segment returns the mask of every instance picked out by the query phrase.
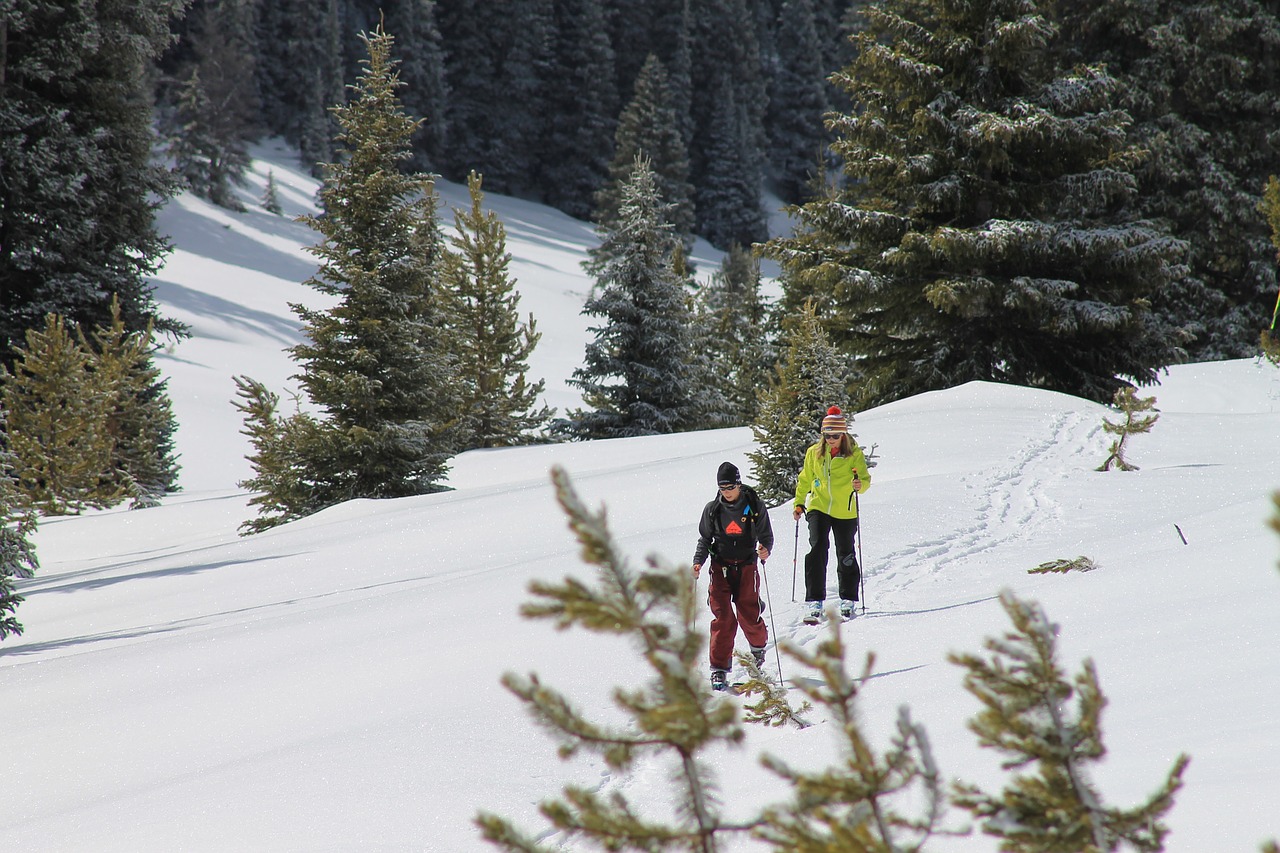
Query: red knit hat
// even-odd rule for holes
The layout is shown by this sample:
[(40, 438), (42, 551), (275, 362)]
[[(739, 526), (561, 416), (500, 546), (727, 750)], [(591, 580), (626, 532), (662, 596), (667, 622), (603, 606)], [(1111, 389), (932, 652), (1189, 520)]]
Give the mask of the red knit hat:
[(821, 431), (824, 434), (843, 434), (847, 432), (847, 422), (845, 417), (838, 406), (831, 406), (827, 411), (827, 413), (822, 422)]

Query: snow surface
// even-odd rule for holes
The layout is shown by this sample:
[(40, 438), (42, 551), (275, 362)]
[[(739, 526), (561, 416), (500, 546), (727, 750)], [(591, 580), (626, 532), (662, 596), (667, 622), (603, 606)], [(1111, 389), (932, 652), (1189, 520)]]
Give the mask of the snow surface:
[[(654, 761), (621, 778), (590, 757), (560, 762), (553, 744), (498, 681), (503, 671), (536, 672), (596, 718), (618, 720), (609, 691), (649, 675), (629, 644), (518, 617), (530, 581), (588, 574), (549, 488), (548, 466), (563, 464), (589, 506), (607, 505), (612, 529), (637, 563), (651, 553), (683, 566), (694, 552), (696, 518), (723, 459), (748, 470), (749, 429), (467, 453), (454, 461), (450, 492), (402, 500), (356, 501), (247, 539), (236, 529), (251, 513), (237, 482), (249, 473), (232, 375), (247, 374), (282, 392), (295, 369), (282, 350), (300, 339), (288, 301), (322, 304), (300, 282), (314, 272), (313, 231), (257, 209), (233, 215), (185, 195), (168, 204), (160, 223), (178, 247), (155, 279), (163, 309), (195, 332), (161, 358), (177, 413), (184, 490), (155, 509), (106, 511), (44, 521), (36, 538), (41, 568), (17, 614), (27, 632), (0, 645), (0, 692), (7, 722), (0, 767), (8, 795), (0, 814), (0, 851), (485, 851), (471, 818), (483, 808), (541, 832), (536, 804), (571, 782), (624, 792), (643, 813), (665, 813), (668, 766)], [(900, 704), (927, 728), (943, 775), (999, 788), (998, 756), (980, 748), (964, 723), (978, 708), (946, 653), (976, 650), (1009, 627), (995, 596), (1004, 588), (1041, 603), (1060, 628), (1061, 663), (1072, 674), (1091, 656), (1109, 703), (1102, 720), (1110, 754), (1093, 775), (1107, 804), (1132, 805), (1152, 793), (1181, 751), (1193, 757), (1169, 821), (1173, 853), (1252, 850), (1280, 833), (1280, 541), (1266, 526), (1270, 493), (1279, 486), (1280, 372), (1266, 363), (1240, 361), (1177, 367), (1153, 390), (1162, 416), (1151, 434), (1130, 441), (1137, 473), (1095, 473), (1106, 453), (1102, 406), (1059, 394), (976, 382), (858, 413), (854, 429), (880, 459), (863, 506), (867, 614), (840, 628), (859, 668), (864, 650), (877, 652), (877, 673), (861, 693), (864, 723), (884, 747)], [(548, 380), (547, 402), (562, 408), (578, 400), (566, 383), (590, 334), (579, 310), (590, 283), (578, 265), (594, 238), (588, 225), (531, 203), (490, 195), (486, 204), (504, 220), (523, 300), (544, 333), (531, 372)], [(712, 755), (726, 812), (744, 815), (790, 794), (757, 760), (764, 751), (809, 768), (837, 761), (833, 725), (823, 722), (804, 730), (749, 727), (745, 746)], [(775, 633), (804, 646), (827, 629), (802, 626), (794, 592), (794, 526), (785, 507), (773, 512), (778, 542), (766, 576)], [(313, 209), (315, 184), (279, 146), (260, 148), (247, 200), (255, 203), (271, 169), (289, 215)], [(1029, 575), (1043, 561), (1083, 554), (1101, 565), (1089, 574)], [(995, 851), (995, 841), (976, 832), (967, 838), (932, 840), (929, 851)], [(716, 268), (718, 255), (703, 243), (694, 254), (704, 276)], [(465, 187), (441, 184), (447, 208), (465, 205)], [(783, 657), (787, 678), (804, 674)]]

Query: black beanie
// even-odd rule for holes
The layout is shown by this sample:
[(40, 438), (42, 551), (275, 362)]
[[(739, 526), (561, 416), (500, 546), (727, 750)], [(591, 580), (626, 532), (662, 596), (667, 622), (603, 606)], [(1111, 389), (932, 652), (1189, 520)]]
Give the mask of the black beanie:
[(738, 468), (731, 463), (726, 461), (719, 466), (717, 473), (717, 484), (736, 484), (741, 482)]

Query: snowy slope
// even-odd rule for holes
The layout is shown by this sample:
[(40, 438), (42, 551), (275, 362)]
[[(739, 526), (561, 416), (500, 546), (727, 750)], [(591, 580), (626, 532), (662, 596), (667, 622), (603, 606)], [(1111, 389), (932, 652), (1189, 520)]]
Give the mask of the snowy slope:
[[(162, 358), (179, 420), (184, 490), (150, 511), (115, 510), (45, 521), (37, 539), (42, 571), (22, 587), (24, 635), (0, 644), (0, 689), (9, 722), (0, 768), (11, 794), (0, 816), (0, 849), (28, 851), (159, 851), (484, 850), (470, 819), (484, 808), (541, 828), (535, 805), (570, 781), (624, 791), (645, 812), (666, 809), (666, 767), (645, 764), (635, 776), (615, 779), (595, 760), (558, 761), (552, 744), (497, 682), (503, 671), (537, 672), (593, 714), (617, 719), (608, 692), (647, 675), (627, 644), (520, 619), (528, 582), (586, 572), (549, 489), (548, 467), (563, 464), (589, 505), (607, 504), (613, 530), (638, 563), (651, 552), (683, 566), (693, 553), (696, 517), (723, 459), (748, 469), (749, 429), (468, 453), (455, 460), (449, 493), (392, 501), (350, 503), (249, 539), (235, 533), (250, 511), (236, 482), (248, 474), (231, 376), (246, 373), (282, 391), (294, 369), (281, 350), (299, 339), (288, 301), (317, 301), (299, 282), (314, 271), (306, 228), (258, 211), (231, 215), (184, 196), (170, 204), (161, 221), (178, 246), (156, 283), (165, 309), (196, 331)], [(1101, 474), (1103, 407), (1063, 395), (978, 382), (859, 413), (853, 430), (881, 459), (863, 504), (868, 614), (840, 628), (854, 654), (875, 650), (878, 674), (864, 689), (864, 721), (882, 745), (900, 704), (928, 728), (943, 775), (999, 786), (998, 758), (978, 748), (964, 721), (977, 709), (946, 653), (973, 650), (1008, 626), (995, 596), (1005, 587), (1040, 602), (1061, 628), (1062, 660), (1070, 673), (1091, 656), (1110, 702), (1102, 722), (1111, 753), (1094, 776), (1108, 803), (1130, 805), (1152, 792), (1181, 751), (1193, 756), (1169, 823), (1171, 852), (1250, 851), (1280, 832), (1280, 626), (1280, 540), (1266, 528), (1270, 492), (1279, 487), (1280, 370), (1250, 361), (1176, 367), (1155, 390), (1162, 418), (1128, 453), (1140, 472)], [(551, 405), (575, 405), (568, 379), (589, 334), (578, 311), (589, 283), (578, 265), (593, 238), (588, 226), (532, 204), (489, 195), (506, 226), (524, 301), (544, 333), (532, 373), (546, 377)], [(836, 760), (829, 724), (803, 730), (750, 728), (744, 748), (713, 755), (727, 812), (744, 815), (789, 793), (756, 760), (762, 750), (811, 767)], [(773, 512), (778, 542), (766, 574), (777, 635), (809, 644), (824, 630), (802, 626), (792, 594), (795, 527), (785, 507)], [(270, 168), (293, 214), (310, 208), (315, 186), (280, 149), (263, 148), (247, 199), (254, 200)], [(1028, 575), (1042, 561), (1083, 554), (1102, 566), (1092, 574)], [(937, 851), (995, 851), (993, 840), (979, 835), (930, 843)], [(441, 186), (446, 205), (465, 204), (465, 187)], [(714, 251), (700, 247), (700, 269), (715, 269)]]

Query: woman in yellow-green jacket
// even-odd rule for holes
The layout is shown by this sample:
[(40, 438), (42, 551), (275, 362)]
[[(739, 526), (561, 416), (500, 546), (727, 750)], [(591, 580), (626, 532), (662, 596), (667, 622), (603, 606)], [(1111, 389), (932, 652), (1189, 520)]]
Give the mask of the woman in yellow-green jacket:
[(794, 505), (794, 518), (798, 521), (803, 513), (807, 517), (810, 549), (805, 558), (806, 601), (810, 607), (803, 620), (809, 624), (816, 624), (821, 616), (826, 595), (826, 578), (830, 536), (835, 543), (841, 616), (851, 619), (859, 597), (860, 569), (855, 556), (854, 541), (859, 526), (856, 496), (870, 487), (870, 476), (863, 451), (848, 433), (846, 418), (838, 407), (831, 406), (822, 422), (822, 439), (807, 449), (802, 469), (797, 480)]

